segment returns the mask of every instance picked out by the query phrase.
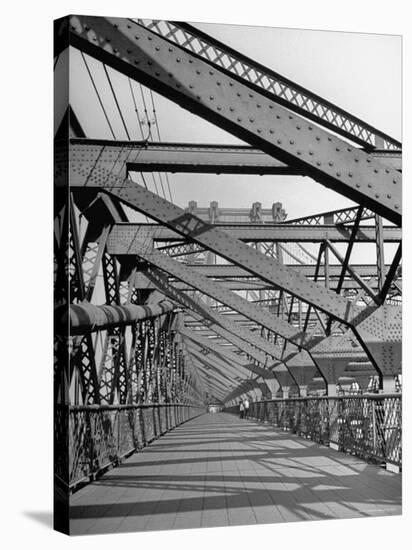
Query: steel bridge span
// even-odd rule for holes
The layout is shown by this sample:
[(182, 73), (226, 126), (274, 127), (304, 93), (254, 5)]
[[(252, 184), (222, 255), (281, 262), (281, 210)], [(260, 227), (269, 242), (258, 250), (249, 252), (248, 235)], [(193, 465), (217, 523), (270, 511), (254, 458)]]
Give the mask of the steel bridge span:
[[(71, 15), (55, 22), (55, 56), (56, 94), (68, 84), (69, 66), (80, 63), (78, 84), (89, 90), (104, 125), (86, 136), (90, 121), (86, 111), (71, 101), (56, 101), (54, 239), (55, 275), (55, 524), (57, 529), (75, 534), (230, 525), (400, 514), (401, 501), (402, 299), (402, 164), (402, 143), (346, 111), (190, 25), (173, 22)], [(251, 204), (233, 208), (213, 200), (201, 205), (195, 200), (197, 175), (265, 176), (270, 187), (282, 178), (308, 178), (340, 195), (351, 206), (295, 217), (293, 203)], [(156, 98), (160, 96), (242, 141), (241, 145), (161, 141)], [(184, 205), (172, 201), (173, 173), (192, 177), (193, 191)], [(248, 400), (247, 418), (239, 418), (239, 406)]]

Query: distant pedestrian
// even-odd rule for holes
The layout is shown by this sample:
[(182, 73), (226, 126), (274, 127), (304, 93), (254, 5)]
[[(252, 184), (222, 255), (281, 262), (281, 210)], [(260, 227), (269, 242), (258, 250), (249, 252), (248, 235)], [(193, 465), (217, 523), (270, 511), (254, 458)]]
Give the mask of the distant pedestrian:
[(243, 403), (244, 407), (244, 417), (246, 418), (248, 417), (249, 409), (250, 404), (248, 399), (247, 396)]
[(244, 417), (244, 404), (242, 400), (241, 400), (239, 404), (239, 415), (242, 420)]

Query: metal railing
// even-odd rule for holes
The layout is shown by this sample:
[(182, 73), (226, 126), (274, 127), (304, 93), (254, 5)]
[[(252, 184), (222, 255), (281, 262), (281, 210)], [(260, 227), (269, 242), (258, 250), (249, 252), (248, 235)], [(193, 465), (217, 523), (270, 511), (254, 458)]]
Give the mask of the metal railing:
[(205, 412), (206, 408), (187, 404), (140, 404), (142, 405), (70, 406), (58, 406), (55, 413), (55, 473), (62, 485), (72, 489), (82, 483), (89, 482), (109, 466), (116, 465), (125, 457), (147, 445), (152, 441), (177, 426)]
[[(402, 417), (401, 394), (381, 395), (301, 398), (260, 401), (251, 403), (249, 417), (266, 422), (321, 444), (332, 445), (339, 450), (353, 454), (366, 460), (389, 463), (400, 467), (402, 463)], [(225, 412), (237, 413), (238, 407), (225, 408)]]

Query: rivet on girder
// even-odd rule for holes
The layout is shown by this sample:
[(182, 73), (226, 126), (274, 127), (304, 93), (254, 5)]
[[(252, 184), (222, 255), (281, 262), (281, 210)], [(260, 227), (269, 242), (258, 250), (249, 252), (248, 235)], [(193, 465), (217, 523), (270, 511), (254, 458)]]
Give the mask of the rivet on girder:
[(294, 144), (294, 140), (290, 140), (289, 142), (292, 146)]
[(331, 161), (329, 161), (328, 164), (329, 166), (333, 166), (334, 163)]
[(282, 142), (282, 140), (278, 139), (277, 142), (279, 144), (283, 143)]
[(327, 138), (330, 143), (332, 140), (332, 139), (329, 135), (328, 138)]
[(150, 36), (148, 36), (148, 40), (151, 41), (152, 39), (152, 37)]
[(254, 121), (254, 119), (253, 118), (249, 118), (249, 120), (252, 124)]
[(379, 199), (378, 198), (381, 196), (379, 194), (375, 194), (375, 198)]
[(378, 173), (379, 171), (379, 170), (375, 168), (374, 171), (374, 173)]
[(135, 38), (135, 40), (139, 40), (141, 38), (137, 35), (133, 38)]
[(314, 153), (311, 149), (309, 152), (310, 157), (311, 156), (315, 155), (314, 154)]
[(134, 64), (137, 65), (141, 62), (138, 60), (134, 60)]
[(249, 93), (249, 98), (253, 98), (254, 97), (253, 94)]
[(300, 155), (303, 153), (301, 151), (297, 151), (297, 155), (301, 156)]
[(272, 130), (271, 128), (269, 131), (270, 134), (273, 134), (274, 132), (273, 128)]
[(241, 116), (240, 118), (239, 116), (237, 119), (238, 122), (241, 122), (242, 120)]
[(300, 127), (302, 126), (298, 125), (296, 126), (297, 130), (300, 130), (302, 128)]
[(340, 172), (336, 172), (336, 176), (339, 177), (341, 176), (341, 173)]
[(209, 71), (209, 75), (213, 75), (214, 73), (214, 71)]
[(395, 179), (393, 179), (393, 184), (397, 184), (397, 180)]
[(241, 96), (240, 92), (237, 92), (236, 96), (237, 94), (237, 97), (241, 97)]
[(217, 106), (217, 110), (220, 111), (222, 110), (222, 107), (221, 106)]
[(235, 109), (233, 107), (229, 107), (229, 111), (232, 112), (234, 112)]
[(387, 196), (388, 199), (391, 199), (392, 196), (389, 194)]
[(395, 209), (399, 209), (399, 205), (395, 204), (394, 208), (395, 206)]
[(319, 160), (318, 162), (317, 160), (316, 165), (320, 167), (321, 166), (321, 162)]
[(111, 42), (111, 39), (110, 38), (106, 38), (106, 42)]
[(221, 82), (219, 81), (217, 81), (217, 85), (220, 86), (221, 84)]
[(131, 49), (127, 49), (127, 53), (130, 54), (132, 53), (132, 50)]
[(210, 98), (210, 100), (214, 100), (214, 96), (211, 95)]
[(368, 183), (367, 186), (368, 188), (372, 188), (372, 184), (370, 183)]

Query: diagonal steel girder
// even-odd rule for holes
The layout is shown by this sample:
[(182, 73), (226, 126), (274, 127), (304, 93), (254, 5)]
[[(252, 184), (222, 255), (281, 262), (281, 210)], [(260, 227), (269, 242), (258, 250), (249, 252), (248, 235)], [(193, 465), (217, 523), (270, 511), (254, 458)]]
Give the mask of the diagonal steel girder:
[(195, 343), (205, 349), (210, 350), (213, 354), (218, 356), (231, 365), (236, 365), (241, 368), (265, 378), (273, 377), (272, 371), (246, 361), (244, 357), (240, 356), (226, 348), (226, 347), (216, 343), (213, 339), (201, 336), (198, 331), (190, 330), (185, 328), (179, 330), (182, 334)]
[[(190, 285), (195, 289), (222, 303), (241, 314), (285, 338), (299, 345), (304, 345), (306, 338), (306, 333), (278, 317), (271, 314), (263, 308), (257, 305), (252, 303), (231, 291), (223, 288), (216, 282), (193, 272), (191, 268), (158, 251), (152, 247), (150, 242), (146, 244), (144, 241), (138, 241), (136, 238), (133, 244), (133, 251), (141, 258), (158, 268), (186, 283)], [(108, 249), (111, 253), (110, 239), (109, 237), (108, 245)], [(279, 354), (275, 355), (272, 351), (272, 354), (275, 358), (280, 359)]]
[[(254, 275), (271, 283), (277, 288), (281, 288), (342, 322), (349, 323), (360, 313), (349, 301), (335, 293), (307, 279), (296, 271), (285, 266), (280, 262), (241, 242), (226, 233), (203, 221), (141, 186), (117, 175), (122, 169), (124, 162), (117, 156), (111, 165), (103, 162), (104, 151), (101, 147), (90, 151), (70, 151), (70, 181), (72, 187), (100, 187), (114, 195), (133, 208), (168, 226), (228, 260), (242, 267)], [(59, 162), (57, 162), (57, 171), (59, 171)]]
[(214, 369), (224, 378), (235, 384), (237, 378), (240, 379), (242, 378), (241, 373), (222, 360), (218, 358), (215, 354), (209, 354), (205, 355), (202, 351), (202, 347), (197, 344), (193, 342), (188, 342), (188, 346), (191, 353), (209, 367)]
[(157, 270), (151, 268), (147, 270), (147, 275), (162, 293), (186, 308), (191, 316), (205, 325), (217, 334), (233, 344), (249, 356), (260, 363), (264, 366), (270, 361), (267, 355), (271, 356), (275, 352), (277, 357), (280, 353), (278, 349), (273, 349), (273, 345), (269, 344), (266, 340), (257, 334), (239, 326), (233, 323), (222, 315), (218, 313), (201, 301), (189, 296), (181, 291), (177, 290), (170, 284), (165, 276)]
[(226, 388), (226, 391), (232, 387), (236, 385), (236, 381), (229, 376), (221, 372), (217, 365), (211, 361), (206, 359), (198, 350), (192, 348), (190, 352), (199, 369), (203, 375), (209, 376), (214, 378), (214, 380)]
[(259, 91), (234, 78), (219, 67), (213, 66), (193, 53), (178, 46), (173, 46), (163, 37), (152, 32), (129, 19), (80, 16), (69, 17), (69, 34), (67, 38), (71, 44), (117, 70), (147, 85), (157, 92), (270, 155), (290, 165), (295, 166), (320, 183), (369, 208), (398, 225), (401, 225), (401, 176), (399, 172), (376, 160), (367, 153), (355, 148), (340, 138), (306, 120), (301, 116), (288, 110)]

